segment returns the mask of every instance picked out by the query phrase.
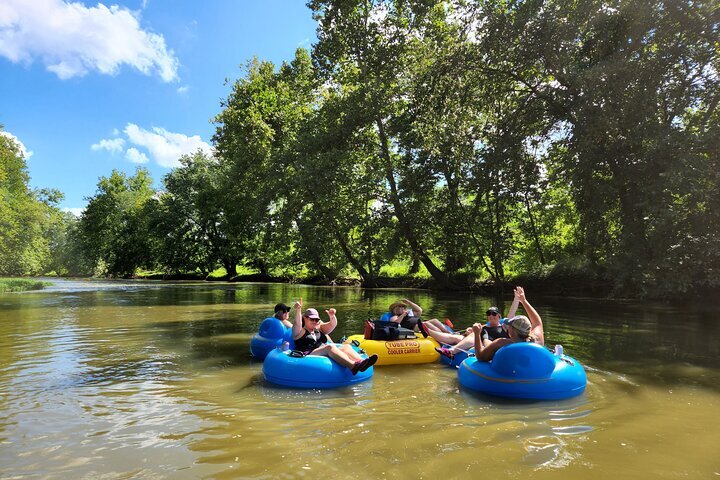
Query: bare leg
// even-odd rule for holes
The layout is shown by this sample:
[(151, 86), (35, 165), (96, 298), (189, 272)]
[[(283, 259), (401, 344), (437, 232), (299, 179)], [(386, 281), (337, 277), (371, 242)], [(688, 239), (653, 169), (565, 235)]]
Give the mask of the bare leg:
[(311, 352), (312, 355), (326, 356), (329, 357), (347, 368), (352, 369), (355, 363), (355, 362), (350, 359), (346, 353), (342, 351), (332, 344), (326, 344), (319, 347)]
[(450, 345), (454, 345), (462, 341), (464, 337), (462, 335), (445, 332), (438, 331), (434, 330), (428, 330), (429, 335), (440, 343), (444, 343)]
[(447, 333), (447, 329), (444, 324), (443, 324), (437, 319), (432, 319), (428, 320), (423, 320), (423, 324), (429, 332), (431, 330)]
[(339, 347), (339, 349), (347, 355), (349, 359), (353, 361), (354, 362), (361, 360), (362, 360), (362, 357), (348, 344), (344, 344)]
[(474, 334), (469, 334), (463, 338), (459, 341), (455, 343), (451, 350), (460, 349), (464, 350), (468, 350), (474, 347)]

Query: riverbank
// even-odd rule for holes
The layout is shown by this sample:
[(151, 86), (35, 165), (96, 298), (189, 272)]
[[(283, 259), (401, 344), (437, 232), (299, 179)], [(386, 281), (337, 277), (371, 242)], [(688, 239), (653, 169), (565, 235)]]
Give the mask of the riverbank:
[(526, 273), (508, 276), (501, 286), (486, 278), (480, 278), (474, 274), (457, 274), (449, 277), (447, 283), (441, 284), (427, 274), (411, 275), (396, 274), (376, 276), (370, 281), (364, 281), (358, 277), (342, 275), (330, 279), (320, 276), (290, 275), (279, 276), (264, 274), (247, 269), (234, 276), (228, 276), (225, 270), (221, 268), (208, 274), (191, 273), (168, 274), (149, 271), (140, 271), (127, 279), (163, 281), (251, 282), (290, 284), (299, 284), (317, 286), (345, 286), (369, 289), (408, 288), (438, 291), (470, 292), (493, 297), (502, 297), (510, 293), (515, 286), (520, 285), (542, 296), (621, 299), (628, 300), (636, 299), (643, 300), (669, 301), (674, 303), (693, 301), (699, 298), (719, 298), (720, 289), (695, 290), (686, 292), (680, 296), (669, 297), (666, 289), (653, 287), (647, 285), (619, 288), (603, 273), (584, 268), (555, 268), (549, 271)]
[(365, 283), (358, 277), (339, 276), (331, 280), (321, 277), (281, 277), (256, 273), (239, 275), (229, 278), (216, 272), (214, 275), (204, 276), (197, 274), (156, 274), (138, 275), (133, 278), (170, 281), (177, 280), (281, 283), (290, 284), (301, 284), (317, 286), (350, 286), (368, 288), (409, 288), (442, 291), (469, 291), (484, 295), (493, 296), (509, 292), (517, 285), (522, 285), (544, 295), (601, 298), (616, 296), (609, 282), (603, 282), (593, 278), (581, 278), (577, 276), (559, 276), (551, 278), (538, 278), (534, 276), (521, 276), (507, 280), (501, 287), (488, 280), (477, 279), (473, 276), (459, 275), (450, 278), (448, 284), (440, 285), (432, 277), (412, 276), (379, 276), (374, 278), (371, 284)]
[(40, 290), (47, 286), (51, 285), (51, 282), (47, 282), (34, 279), (20, 278), (0, 278), (0, 293), (29, 291), (34, 290)]

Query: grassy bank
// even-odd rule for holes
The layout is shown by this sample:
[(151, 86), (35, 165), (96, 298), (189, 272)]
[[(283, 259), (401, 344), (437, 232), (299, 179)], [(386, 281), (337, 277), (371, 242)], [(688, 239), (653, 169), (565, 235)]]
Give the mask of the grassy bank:
[(51, 282), (45, 282), (33, 279), (17, 278), (0, 278), (0, 293), (13, 292), (19, 292), (33, 290), (40, 290), (47, 286), (51, 285)]

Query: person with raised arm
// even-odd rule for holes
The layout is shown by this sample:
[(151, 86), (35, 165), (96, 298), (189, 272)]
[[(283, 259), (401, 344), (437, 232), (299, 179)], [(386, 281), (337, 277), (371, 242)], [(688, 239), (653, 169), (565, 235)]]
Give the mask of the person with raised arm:
[(405, 328), (415, 330), (423, 311), (421, 307), (408, 299), (403, 299), (390, 304), (389, 311), (391, 315), (390, 322), (396, 323)]
[(295, 314), (295, 319), (292, 329), (292, 337), (295, 343), (295, 348), (307, 355), (327, 356), (346, 368), (350, 369), (353, 375), (370, 368), (377, 361), (378, 356), (374, 354), (364, 359), (353, 349), (351, 345), (345, 344), (338, 346), (332, 343), (327, 343), (328, 336), (337, 326), (336, 310), (332, 308), (325, 311), (328, 316), (328, 322), (322, 322), (316, 309), (309, 308), (302, 312), (302, 298), (294, 304)]
[(490, 342), (487, 346), (483, 344), (481, 331), (482, 327), (478, 324), (474, 324), (472, 328), (475, 335), (474, 342), (476, 358), (480, 361), (491, 361), (497, 351), (504, 346), (521, 342), (533, 342), (544, 346), (544, 333), (542, 320), (539, 314), (526, 299), (523, 287), (516, 287), (515, 294), (519, 300), (526, 312), (527, 316), (519, 315), (511, 318), (505, 322), (507, 329), (509, 338), (500, 338)]
[[(402, 299), (391, 304), (389, 308), (389, 321), (397, 324), (401, 327), (422, 332), (421, 324), (425, 326), (426, 330), (434, 330), (447, 332), (445, 326), (437, 319), (421, 320), (423, 309), (417, 304), (407, 299)], [(423, 333), (426, 338), (427, 334)]]
[[(434, 332), (429, 330), (423, 334), (427, 333), (440, 343), (450, 345), (450, 347), (436, 347), (436, 351), (445, 356), (451, 358), (459, 351), (466, 351), (474, 346), (475, 338), (473, 327), (469, 327), (462, 333), (455, 333), (451, 334), (442, 332)], [(499, 309), (493, 306), (486, 310), (487, 323), (484, 326), (479, 323), (473, 324), (480, 326), (483, 345), (487, 345), (496, 339), (501, 338), (509, 338), (507, 331), (503, 326), (501, 322), (501, 314)], [(508, 317), (514, 316), (520, 302), (517, 287), (514, 291), (514, 298), (508, 313)], [(424, 326), (424, 322), (420, 327), (421, 333)]]

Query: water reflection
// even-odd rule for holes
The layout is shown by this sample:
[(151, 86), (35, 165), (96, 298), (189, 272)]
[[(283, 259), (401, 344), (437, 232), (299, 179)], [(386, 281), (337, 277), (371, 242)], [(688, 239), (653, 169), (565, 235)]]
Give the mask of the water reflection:
[(378, 367), (372, 381), (343, 389), (325, 391), (281, 389), (267, 383), (249, 353), (249, 339), (275, 303), (303, 298), (306, 305), (338, 308), (340, 324), (335, 337), (359, 332), (367, 315), (382, 313), (395, 298), (411, 297), (431, 316), (450, 317), (459, 328), (481, 319), (486, 308), (497, 301), (467, 294), (438, 294), (424, 291), (321, 288), (295, 285), (113, 282), (63, 282), (49, 292), (0, 296), (0, 459), (4, 476), (55, 478), (239, 478), (287, 478), (329, 476), (340, 478), (466, 478), (471, 475), (547, 478), (644, 478), (649, 475), (709, 478), (720, 470), (711, 447), (720, 441), (716, 406), (720, 403), (718, 342), (707, 341), (718, 334), (717, 311), (625, 303), (531, 298), (545, 320), (548, 343), (558, 343), (587, 366), (589, 383), (585, 395), (560, 402), (521, 402), (487, 397), (459, 388), (455, 371), (440, 365)]

